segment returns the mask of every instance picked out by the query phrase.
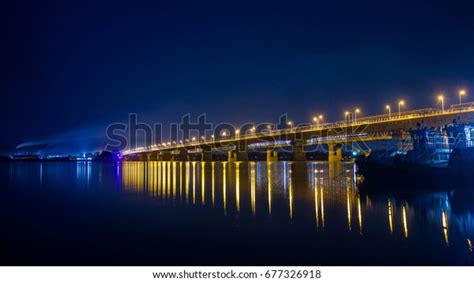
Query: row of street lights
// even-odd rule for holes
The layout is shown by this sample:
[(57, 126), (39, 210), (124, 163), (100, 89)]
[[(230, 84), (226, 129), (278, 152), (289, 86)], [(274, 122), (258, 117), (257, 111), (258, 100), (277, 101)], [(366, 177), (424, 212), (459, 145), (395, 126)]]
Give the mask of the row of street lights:
[[(462, 97), (466, 95), (466, 91), (465, 89), (461, 89), (460, 91), (459, 89), (458, 95), (459, 101), (459, 105), (463, 104), (462, 103)], [(444, 96), (441, 92), (438, 97), (439, 102), (440, 101), (442, 109), (442, 112), (444, 112)]]
[[(356, 123), (357, 121), (357, 115), (361, 113), (361, 111), (359, 108), (355, 108), (353, 112), (345, 111), (344, 115), (347, 120), (353, 114), (353, 122)], [(323, 120), (323, 115), (318, 115), (313, 117), (313, 121), (318, 128), (320, 126)], [(401, 116), (401, 110), (406, 104), (404, 100), (398, 100), (398, 118), (402, 117)], [(462, 98), (467, 93), (465, 89), (460, 89), (458, 93), (459, 103), (462, 104)], [(445, 99), (442, 93), (437, 97), (441, 104), (441, 108), (443, 112), (445, 111), (444, 102)], [(389, 119), (393, 118), (392, 117), (392, 107), (388, 104), (384, 107), (388, 112)], [(293, 130), (295, 124), (291, 121), (288, 121), (287, 124), (290, 128), (290, 130)], [(220, 136), (225, 139), (228, 136), (227, 132), (223, 131)], [(236, 129), (235, 133), (236, 137), (240, 137), (240, 130)], [(171, 146), (171, 142), (163, 143), (162, 144), (164, 147)], [(272, 132), (272, 125), (267, 125), (270, 135)], [(256, 132), (255, 126), (250, 129), (250, 131), (252, 134)], [(215, 142), (215, 136), (211, 134), (211, 140)], [(191, 141), (194, 143), (196, 142), (196, 137), (192, 137)], [(206, 140), (206, 136), (202, 136), (201, 138), (204, 143)], [(190, 139), (186, 139), (185, 142), (190, 143)], [(183, 140), (179, 141), (180, 145), (183, 145)], [(172, 141), (173, 145), (176, 145), (176, 141)]]
[[(400, 100), (398, 103), (398, 116), (400, 119), (401, 115), (401, 110), (402, 106), (405, 106), (405, 102), (404, 100)], [(391, 107), (390, 105), (386, 105), (385, 108), (387, 109), (389, 117), (390, 120), (391, 118)]]

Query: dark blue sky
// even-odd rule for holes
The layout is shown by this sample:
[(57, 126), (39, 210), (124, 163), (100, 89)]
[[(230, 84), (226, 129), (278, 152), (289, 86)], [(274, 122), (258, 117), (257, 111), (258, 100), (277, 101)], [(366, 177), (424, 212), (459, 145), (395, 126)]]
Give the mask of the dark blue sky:
[(76, 131), (86, 140), (105, 138), (105, 125), (111, 122), (126, 120), (128, 113), (135, 112), (145, 120), (167, 123), (179, 121), (181, 115), (206, 113), (211, 121), (240, 123), (252, 121), (274, 121), (285, 112), (296, 122), (307, 122), (314, 113), (321, 113), (333, 120), (341, 119), (343, 110), (359, 106), (365, 115), (382, 112), (385, 104), (404, 97), (412, 108), (436, 105), (435, 94), (443, 90), (454, 103), (457, 88), (464, 87), (474, 91), (474, 1), (267, 1), (168, 1), (130, 2), (112, 1), (29, 1), (2, 1), (1, 15), (2, 33), (2, 104), (1, 119), (4, 124), (0, 146), (4, 151), (23, 142), (58, 136), (69, 136), (67, 132)]

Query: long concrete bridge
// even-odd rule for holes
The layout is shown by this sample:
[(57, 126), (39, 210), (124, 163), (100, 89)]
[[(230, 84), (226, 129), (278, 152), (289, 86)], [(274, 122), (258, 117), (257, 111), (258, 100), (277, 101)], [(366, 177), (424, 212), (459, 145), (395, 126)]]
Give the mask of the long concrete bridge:
[(128, 150), (122, 152), (124, 159), (129, 160), (139, 160), (182, 161), (195, 160), (210, 161), (215, 159), (216, 155), (224, 156), (225, 161), (247, 161), (249, 152), (253, 151), (266, 152), (266, 161), (277, 161), (282, 151), (291, 153), (293, 161), (303, 161), (307, 159), (307, 152), (314, 151), (315, 147), (323, 145), (328, 154), (328, 161), (340, 161), (343, 156), (342, 150), (343, 144), (352, 144), (372, 141), (393, 140), (400, 140), (408, 138), (410, 129), (425, 128), (436, 128), (440, 129), (451, 124), (474, 124), (474, 103), (452, 105), (449, 109), (444, 110), (429, 108), (402, 112), (395, 114), (387, 114), (364, 117), (357, 117), (357, 120), (350, 120), (321, 124), (314, 124), (276, 130), (268, 129), (257, 133), (254, 129), (244, 134), (239, 134), (237, 130), (208, 138), (195, 138), (189, 141), (177, 141)]

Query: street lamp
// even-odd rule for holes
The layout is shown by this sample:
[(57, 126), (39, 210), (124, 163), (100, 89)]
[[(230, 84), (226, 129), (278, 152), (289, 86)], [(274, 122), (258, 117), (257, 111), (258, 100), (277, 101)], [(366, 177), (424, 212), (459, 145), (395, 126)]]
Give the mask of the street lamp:
[(459, 104), (462, 104), (462, 95), (463, 97), (466, 93), (467, 92), (463, 89), (462, 88), (459, 92)]
[(401, 106), (404, 106), (405, 105), (405, 101), (404, 100), (400, 100), (398, 104), (399, 119), (401, 116)]
[(211, 136), (211, 140), (214, 141), (215, 137), (213, 133)]
[(270, 135), (272, 132), (272, 126), (271, 125), (267, 125), (267, 129), (268, 129)]
[(224, 140), (225, 138), (227, 135), (227, 134), (224, 130), (221, 134), (221, 135), (223, 138)]
[(346, 122), (348, 125), (350, 117), (350, 112), (347, 111), (343, 114), (345, 115)]
[(238, 129), (235, 130), (236, 137), (238, 137), (240, 132), (240, 130)]
[(323, 116), (324, 115), (321, 115), (313, 117), (313, 120), (316, 124), (318, 128), (320, 125), (321, 120), (322, 122)]
[(288, 121), (288, 123), (286, 123), (290, 126), (290, 130), (294, 129), (293, 128), (293, 122), (292, 121)]
[(196, 138), (194, 137), (192, 137), (192, 142), (195, 142), (196, 140)]
[(356, 108), (354, 111), (354, 123), (358, 122), (357, 121), (356, 119), (357, 117), (357, 113), (360, 113), (360, 109)]
[(389, 119), (391, 119), (391, 109), (390, 105), (386, 105), (385, 107), (388, 111)]
[(444, 112), (444, 96), (443, 95), (439, 95), (438, 98), (438, 99), (441, 103), (442, 108), (442, 112)]

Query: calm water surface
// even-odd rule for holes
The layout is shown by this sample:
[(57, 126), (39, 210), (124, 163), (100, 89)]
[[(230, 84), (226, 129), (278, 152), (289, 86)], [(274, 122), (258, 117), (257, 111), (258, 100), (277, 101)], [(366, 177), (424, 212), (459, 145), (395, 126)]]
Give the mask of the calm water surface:
[(295, 265), (424, 265), (429, 264), (474, 265), (472, 246), (474, 238), (474, 196), (469, 187), (446, 187), (445, 191), (398, 193), (384, 191), (384, 184), (391, 179), (380, 179), (380, 192), (365, 193), (358, 190), (353, 163), (329, 165), (325, 162), (226, 163), (222, 162), (125, 162), (121, 163), (72, 162), (68, 163), (0, 163), (0, 218), (2, 226), (0, 234), (0, 265)]

